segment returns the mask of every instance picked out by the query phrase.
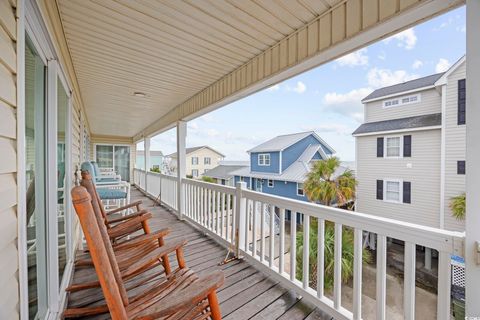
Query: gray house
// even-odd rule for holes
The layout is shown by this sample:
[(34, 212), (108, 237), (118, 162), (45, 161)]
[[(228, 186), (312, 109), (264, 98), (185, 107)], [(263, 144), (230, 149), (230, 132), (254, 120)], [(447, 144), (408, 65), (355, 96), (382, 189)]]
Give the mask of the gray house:
[(464, 222), (453, 219), (449, 205), (451, 198), (465, 192), (465, 124), (466, 120), (465, 89), (465, 57), (463, 57), (446, 72), (432, 75), (392, 86), (378, 89), (363, 99), (365, 122), (353, 134), (356, 139), (357, 165), (356, 172), (358, 181), (356, 209), (360, 212), (391, 218), (438, 228), (460, 231), (464, 230)]

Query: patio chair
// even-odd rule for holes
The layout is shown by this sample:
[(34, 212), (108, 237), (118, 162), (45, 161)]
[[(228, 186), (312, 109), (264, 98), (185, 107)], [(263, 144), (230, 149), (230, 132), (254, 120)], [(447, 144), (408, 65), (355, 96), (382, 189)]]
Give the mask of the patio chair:
[(106, 175), (102, 174), (97, 163), (93, 161), (86, 161), (81, 164), (81, 171), (85, 170), (90, 172), (91, 173), (96, 184), (102, 185), (117, 184), (121, 182), (121, 177), (117, 175)]
[[(75, 187), (72, 191), (72, 200), (86, 238), (87, 244), (90, 249), (94, 266), (99, 280), (108, 310), (112, 319), (206, 319), (210, 317), (215, 320), (221, 320), (221, 315), (216, 290), (224, 283), (224, 274), (219, 271), (214, 271), (207, 276), (199, 277), (186, 267), (182, 254), (178, 254), (177, 248), (177, 257), (180, 269), (167, 277), (148, 282), (142, 286), (136, 288), (135, 292), (127, 292), (127, 287), (120, 273), (118, 264), (111, 244), (102, 233), (96, 220), (91, 198), (84, 187)], [(97, 305), (91, 308), (91, 312), (106, 311), (105, 306)], [(72, 316), (72, 308), (64, 316)]]

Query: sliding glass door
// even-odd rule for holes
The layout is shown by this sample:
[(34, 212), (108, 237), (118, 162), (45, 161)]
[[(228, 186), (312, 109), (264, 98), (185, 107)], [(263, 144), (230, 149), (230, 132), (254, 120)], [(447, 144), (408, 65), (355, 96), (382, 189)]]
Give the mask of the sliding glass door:
[(130, 147), (122, 145), (102, 145), (98, 144), (95, 149), (96, 155), (96, 161), (100, 169), (110, 171), (114, 171), (118, 175), (120, 175), (122, 180), (129, 181), (130, 175)]

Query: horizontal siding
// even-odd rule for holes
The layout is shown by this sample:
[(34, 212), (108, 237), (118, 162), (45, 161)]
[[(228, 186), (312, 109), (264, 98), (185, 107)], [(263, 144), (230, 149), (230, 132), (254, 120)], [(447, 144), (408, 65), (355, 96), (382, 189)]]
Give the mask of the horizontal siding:
[(16, 137), (16, 58), (15, 50), (16, 28), (15, 10), (9, 0), (0, 0), (0, 148), (2, 155), (0, 159), (0, 278), (0, 319), (19, 319), (18, 257), (17, 242), (17, 215), (16, 211), (17, 195), (16, 170), (17, 172)]
[[(441, 137), (440, 130), (430, 130), (407, 133), (412, 135), (412, 157), (400, 159), (385, 159), (376, 157), (376, 136), (357, 137), (357, 176), (358, 182), (356, 207), (359, 212), (435, 227), (439, 227), (440, 197), (440, 151)], [(376, 180), (383, 180), (387, 178), (400, 179), (411, 182), (411, 204), (403, 204), (389, 203), (376, 199)], [(411, 164), (411, 168), (407, 168), (407, 164)]]
[(439, 113), (441, 112), (441, 95), (436, 89), (431, 89), (420, 92), (421, 96), (421, 100), (419, 103), (387, 108), (383, 108), (383, 100), (371, 102), (365, 104), (365, 122), (372, 122), (395, 119), (428, 114)]
[[(465, 192), (465, 175), (457, 175), (457, 161), (461, 160), (465, 160), (466, 142), (466, 125), (457, 125), (457, 110), (458, 80), (466, 78), (466, 66), (464, 62), (462, 65), (449, 76), (447, 80), (445, 126), (446, 133), (445, 144), (446, 151), (445, 162), (445, 229), (464, 231), (464, 221), (458, 221), (451, 216), (451, 211), (449, 207), (449, 203), (451, 198)], [(468, 121), (468, 107), (467, 105), (467, 123)]]

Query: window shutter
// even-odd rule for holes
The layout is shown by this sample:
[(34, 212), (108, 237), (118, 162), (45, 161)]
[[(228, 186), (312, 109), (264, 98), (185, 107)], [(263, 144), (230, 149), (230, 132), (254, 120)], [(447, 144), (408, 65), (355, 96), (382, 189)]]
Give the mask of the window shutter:
[(405, 135), (403, 138), (403, 156), (406, 157), (411, 157), (411, 150), (412, 136), (410, 135)]
[(403, 203), (411, 203), (411, 182), (403, 182)]
[(463, 80), (458, 80), (458, 125), (462, 125), (466, 123), (466, 83), (465, 79), (461, 79)]
[(383, 200), (383, 180), (377, 180), (376, 183), (376, 199), (379, 200)]
[(377, 139), (377, 157), (382, 157), (384, 156), (383, 151), (384, 153), (384, 138), (382, 137), (378, 138)]
[(457, 174), (462, 175), (464, 175), (466, 171), (465, 165), (465, 161), (457, 161)]

